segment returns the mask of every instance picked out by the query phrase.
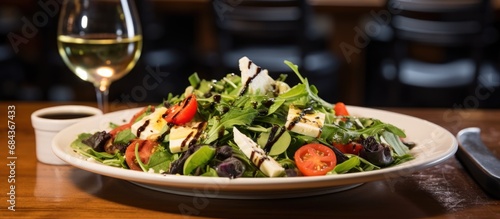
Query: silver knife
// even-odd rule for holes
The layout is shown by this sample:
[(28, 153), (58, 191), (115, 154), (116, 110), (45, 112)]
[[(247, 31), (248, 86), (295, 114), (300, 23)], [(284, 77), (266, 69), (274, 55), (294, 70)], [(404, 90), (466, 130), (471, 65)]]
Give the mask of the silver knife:
[(493, 154), (482, 141), (480, 137), (480, 129), (476, 127), (472, 127), (458, 131), (457, 138), (459, 145), (456, 155), (457, 158), (472, 177), (481, 187), (486, 193), (495, 198), (500, 199), (500, 160), (496, 157)]

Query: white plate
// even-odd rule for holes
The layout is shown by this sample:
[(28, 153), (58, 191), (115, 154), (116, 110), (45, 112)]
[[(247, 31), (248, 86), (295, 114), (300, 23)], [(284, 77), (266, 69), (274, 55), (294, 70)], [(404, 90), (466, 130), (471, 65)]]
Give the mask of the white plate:
[(456, 152), (458, 145), (454, 136), (449, 132), (440, 126), (418, 118), (391, 112), (352, 106), (347, 107), (352, 115), (376, 118), (404, 129), (407, 135), (407, 140), (418, 144), (411, 151), (415, 159), (397, 166), (374, 171), (334, 175), (307, 177), (255, 178), (242, 178), (232, 179), (220, 177), (208, 177), (154, 174), (107, 166), (99, 163), (89, 161), (74, 152), (70, 147), (70, 143), (75, 140), (78, 134), (84, 132), (93, 132), (107, 129), (111, 121), (118, 124), (125, 123), (138, 109), (124, 110), (107, 114), (80, 122), (63, 130), (54, 137), (52, 148), (56, 155), (71, 165), (91, 172), (119, 179), (126, 180), (147, 188), (170, 193), (193, 196), (220, 198), (276, 198), (308, 196), (336, 192), (352, 188), (366, 182), (400, 177), (411, 173), (440, 163), (452, 156)]

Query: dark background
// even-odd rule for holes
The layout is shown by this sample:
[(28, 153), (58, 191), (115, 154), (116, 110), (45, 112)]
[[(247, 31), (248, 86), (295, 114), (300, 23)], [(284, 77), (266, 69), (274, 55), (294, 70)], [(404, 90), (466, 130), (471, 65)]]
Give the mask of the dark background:
[[(211, 12), (209, 3), (192, 5), (155, 1), (137, 1), (143, 28), (144, 42), (142, 55), (137, 65), (128, 75), (112, 84), (109, 98), (110, 102), (160, 102), (169, 92), (181, 93), (188, 84), (187, 77), (195, 71), (207, 80), (218, 73), (213, 61), (216, 54), (216, 43), (212, 21), (214, 17)], [(48, 3), (56, 1), (4, 1), (0, 2), (0, 32), (2, 36), (0, 50), (0, 101), (95, 101), (95, 93), (92, 85), (77, 78), (63, 63), (57, 51), (56, 34), (58, 11), (51, 14), (40, 6), (40, 2)], [(386, 50), (385, 45), (372, 40), (359, 53), (347, 57), (342, 53), (341, 44), (346, 42), (352, 45), (356, 35), (354, 28), (362, 24), (371, 12), (383, 10), (382, 6), (339, 7), (317, 6), (313, 7), (317, 13), (317, 23), (327, 40), (324, 46), (339, 58), (340, 63), (334, 77), (338, 78), (341, 84), (334, 88), (335, 95), (331, 93), (319, 93), (323, 96), (336, 96), (335, 99), (327, 99), (333, 102), (340, 100), (348, 104), (371, 106), (381, 106), (376, 102), (386, 96), (370, 95), (369, 85), (377, 70), (371, 67)], [(497, 71), (499, 61), (498, 57), (499, 47), (497, 36), (498, 17), (496, 9), (492, 21), (492, 35), (494, 39), (484, 52), (485, 60), (491, 62)], [(142, 85), (145, 74), (148, 74), (148, 67), (162, 75), (154, 89), (147, 89)], [(37, 18), (40, 26), (35, 25), (36, 33), (26, 36), (23, 32), (27, 22), (33, 24)], [(495, 88), (496, 93), (487, 99), (491, 103), (486, 107), (500, 107), (500, 98)], [(8, 37), (14, 34), (23, 38), (16, 51)], [(414, 51), (426, 55), (430, 51), (420, 51)], [(440, 107), (455, 107), (452, 103)], [(322, 79), (316, 79), (312, 83), (319, 83)]]

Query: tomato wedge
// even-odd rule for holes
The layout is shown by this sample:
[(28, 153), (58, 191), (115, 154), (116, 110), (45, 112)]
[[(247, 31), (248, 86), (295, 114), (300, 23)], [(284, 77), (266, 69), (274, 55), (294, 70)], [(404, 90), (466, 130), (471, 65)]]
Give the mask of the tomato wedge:
[(121, 125), (115, 128), (109, 132), (113, 137), (115, 137), (117, 133), (118, 133), (124, 130), (131, 128), (132, 123), (131, 125), (131, 123), (127, 123), (122, 125)]
[(177, 104), (171, 107), (167, 110), (167, 115), (165, 119), (168, 123), (171, 123), (177, 125), (181, 125), (186, 123), (192, 120), (194, 117), (197, 111), (197, 104), (196, 95), (192, 94), (188, 96), (179, 104)]
[(360, 155), (359, 154), (363, 147), (362, 145), (356, 142), (352, 142), (345, 144), (337, 143), (333, 143), (333, 146), (340, 150), (343, 153), (358, 155)]
[(345, 105), (343, 102), (339, 102), (334, 105), (334, 107), (335, 115), (338, 116), (349, 116), (349, 114)]
[(154, 151), (158, 143), (154, 141), (138, 139), (133, 141), (132, 142), (127, 148), (125, 154), (126, 160), (125, 160), (130, 169), (134, 170), (138, 170), (140, 171), (142, 170), (138, 163), (138, 162), (135, 155), (135, 148), (138, 147), (138, 151), (141, 162), (145, 164), (149, 162), (149, 159), (151, 155)]
[(330, 148), (324, 145), (316, 143), (311, 143), (305, 145), (301, 147), (295, 152), (294, 157), (296, 165), (299, 170), (303, 175), (308, 176), (313, 176), (324, 175), (335, 168), (337, 160), (334, 151)]

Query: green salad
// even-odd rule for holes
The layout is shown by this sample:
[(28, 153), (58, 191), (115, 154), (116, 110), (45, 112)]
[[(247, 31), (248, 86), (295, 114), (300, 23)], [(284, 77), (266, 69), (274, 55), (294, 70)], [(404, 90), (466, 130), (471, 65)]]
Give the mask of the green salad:
[(114, 167), (160, 174), (170, 174), (235, 178), (244, 177), (291, 177), (314, 176), (369, 171), (390, 167), (414, 159), (410, 153), (412, 144), (404, 142), (405, 132), (397, 127), (366, 115), (358, 117), (349, 114), (348, 109), (342, 102), (331, 104), (320, 98), (316, 87), (300, 74), (296, 65), (287, 61), (283, 64), (287, 64), (301, 81), (292, 87), (286, 83), (286, 74), (273, 79), (266, 69), (261, 68), (245, 56), (238, 61), (241, 75), (229, 74), (218, 80), (201, 80), (195, 72), (188, 79), (190, 83), (183, 94), (169, 94), (162, 103), (145, 107), (137, 112), (126, 124), (110, 124), (110, 129), (91, 133), (82, 133), (71, 144), (72, 149), (90, 160)]

